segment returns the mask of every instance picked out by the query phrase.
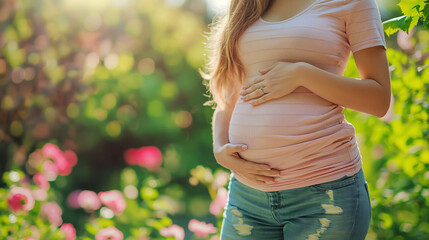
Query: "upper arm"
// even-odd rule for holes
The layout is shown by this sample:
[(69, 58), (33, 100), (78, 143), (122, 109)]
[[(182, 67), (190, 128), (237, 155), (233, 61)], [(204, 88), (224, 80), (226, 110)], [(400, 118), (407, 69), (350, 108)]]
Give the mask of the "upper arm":
[(386, 50), (386, 45), (385, 40), (384, 31), (380, 14), (379, 9), (375, 1), (376, 0), (349, 0), (345, 7), (347, 9), (347, 13), (344, 18), (345, 22), (345, 32), (352, 54), (363, 49), (372, 47), (377, 46), (383, 46)]
[(353, 54), (358, 72), (361, 79), (372, 79), (376, 81), (383, 87), (384, 91), (384, 97), (385, 103), (389, 106), (391, 96), (390, 75), (388, 62), (385, 48), (382, 46), (374, 46), (357, 51)]
[(225, 113), (226, 111), (228, 118), (228, 122), (230, 118), (235, 107), (236, 103), (241, 95), (240, 96), (240, 91), (236, 90), (235, 90), (232, 95), (230, 99), (227, 102), (225, 108)]
[(377, 81), (390, 94), (390, 77), (388, 63), (386, 55), (386, 45), (381, 18), (378, 7), (375, 0), (362, 0), (356, 1), (350, 0), (346, 6), (348, 13), (345, 17), (345, 29), (348, 42), (355, 59), (356, 66), (358, 70), (359, 74), (362, 79), (372, 79)]
[(390, 88), (390, 78), (389, 67), (385, 49), (380, 46), (375, 46), (358, 51), (353, 54), (358, 72), (359, 72), (359, 76), (363, 79), (372, 79), (377, 81), (381, 85), (385, 88)]
[(386, 45), (380, 13), (375, 0), (357, 0), (359, 1), (350, 0), (347, 5), (348, 13), (345, 17), (346, 35), (352, 52), (354, 56), (356, 65), (361, 79), (372, 79), (379, 83), (383, 89), (383, 98), (386, 109), (389, 105), (391, 97), (390, 80), (390, 75), (387, 57), (386, 54)]
[(232, 82), (234, 83), (229, 83), (229, 85), (228, 87), (231, 92), (230, 98), (228, 99), (226, 99), (226, 103), (224, 107), (226, 112), (232, 113), (232, 112), (235, 107), (236, 103), (241, 95), (240, 94), (241, 91), (243, 90), (241, 84), (238, 82)]
[(231, 88), (233, 92), (230, 98), (226, 100), (226, 103), (222, 106), (218, 105), (216, 108), (216, 111), (219, 112), (223, 112), (225, 116), (225, 120), (228, 125), (233, 111), (235, 107), (236, 103), (241, 95), (240, 96), (241, 89), (237, 88), (239, 87), (233, 87), (235, 88)]

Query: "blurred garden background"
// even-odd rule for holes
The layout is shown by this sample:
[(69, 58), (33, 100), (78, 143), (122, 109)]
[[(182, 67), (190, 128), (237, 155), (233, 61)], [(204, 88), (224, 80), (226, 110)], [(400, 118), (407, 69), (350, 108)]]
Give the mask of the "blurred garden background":
[[(229, 0), (0, 0), (0, 176), (0, 239), (218, 239), (230, 171), (219, 166), (213, 156), (211, 127), (212, 107), (202, 105), (207, 100), (206, 89), (198, 72), (206, 58), (204, 35), (215, 14), (225, 12)], [(384, 24), (392, 82), (392, 103), (388, 113), (382, 118), (345, 109), (346, 120), (354, 125), (371, 196), (372, 210), (371, 226), (367, 239), (429, 239), (429, 132), (428, 123), (429, 101), (429, 34), (428, 30), (429, 0), (377, 0)], [(352, 55), (344, 75), (359, 78)]]

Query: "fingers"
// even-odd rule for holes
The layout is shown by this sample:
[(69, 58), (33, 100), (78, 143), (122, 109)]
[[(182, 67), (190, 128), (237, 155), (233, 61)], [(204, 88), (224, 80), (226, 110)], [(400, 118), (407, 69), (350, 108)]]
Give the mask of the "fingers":
[(249, 181), (254, 182), (256, 184), (264, 184), (269, 183), (275, 180), (268, 178), (270, 177), (259, 176), (256, 174), (245, 174), (237, 172), (234, 172), (234, 174), (246, 179)]
[(231, 154), (237, 152), (241, 152), (246, 150), (247, 149), (247, 145), (243, 144), (234, 144), (228, 143), (224, 146), (226, 147), (228, 153)]
[(260, 175), (273, 177), (277, 177), (281, 176), (280, 171), (277, 169), (272, 168), (268, 170), (257, 169), (253, 168), (255, 167), (249, 168), (244, 167), (245, 170), (252, 174)]
[(228, 160), (230, 167), (236, 169), (238, 165), (241, 169), (249, 174), (252, 174), (259, 177), (259, 178), (267, 180), (272, 180), (276, 177), (280, 176), (280, 170), (272, 168), (269, 164), (252, 162), (247, 160), (240, 157), (238, 152), (244, 151), (248, 147), (244, 144), (233, 144), (229, 143), (225, 145), (228, 153), (233, 156), (234, 159)]
[(265, 73), (271, 70), (276, 66), (280, 63), (279, 62), (275, 62), (277, 63), (273, 64), (267, 68), (263, 69), (261, 69), (258, 71), (262, 74), (266, 74)]
[(280, 170), (273, 168), (268, 164), (262, 163), (258, 163), (250, 161), (247, 160), (242, 158), (238, 158), (237, 160), (240, 161), (240, 167), (251, 173), (264, 175), (279, 176), (280, 174)]
[(263, 90), (260, 90), (259, 85), (252, 91), (248, 91), (251, 93), (246, 94), (248, 95), (242, 96), (242, 100), (246, 101), (252, 99), (263, 96), (263, 95), (267, 93), (265, 92), (266, 88), (265, 87), (263, 92)]
[(260, 181), (264, 183), (271, 183), (275, 182), (275, 178), (274, 177), (264, 176), (265, 175), (250, 174), (252, 178), (258, 181)]
[(273, 98), (272, 95), (272, 93), (269, 93), (264, 95), (259, 98), (249, 102), (252, 106), (255, 106), (263, 103)]
[(235, 160), (239, 161), (237, 165), (239, 166), (241, 170), (246, 172), (250, 174), (267, 176), (278, 177), (280, 176), (280, 170), (272, 168), (267, 164), (261, 163), (257, 163), (249, 161), (246, 160), (237, 156)]
[(256, 91), (262, 86), (263, 86), (263, 84), (262, 80), (261, 80), (256, 83), (252, 83), (247, 89), (241, 91), (240, 94), (240, 95), (244, 96), (248, 94)]
[(271, 168), (268, 164), (260, 163), (251, 162), (244, 159), (238, 159), (242, 161), (241, 162), (242, 167), (249, 171), (256, 172), (260, 171), (265, 170), (267, 171), (272, 169)]
[(243, 88), (245, 90), (251, 86), (255, 85), (255, 84), (260, 82), (264, 80), (265, 76), (260, 76), (262, 77), (259, 77), (255, 80), (251, 82), (244, 85)]
[(234, 172), (234, 174), (246, 179), (249, 181), (254, 182), (256, 184), (265, 184), (265, 181), (257, 179), (255, 175), (243, 174), (236, 172)]

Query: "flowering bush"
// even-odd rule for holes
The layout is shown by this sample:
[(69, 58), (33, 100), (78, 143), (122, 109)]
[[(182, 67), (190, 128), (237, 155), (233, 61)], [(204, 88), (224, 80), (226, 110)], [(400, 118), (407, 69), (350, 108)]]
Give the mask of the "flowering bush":
[[(33, 174), (31, 183), (29, 177), (20, 170), (13, 170), (5, 173), (3, 177), (9, 188), (1, 189), (0, 195), (8, 197), (2, 197), (0, 213), (3, 217), (0, 221), (1, 230), (0, 234), (1, 238), (54, 239), (76, 239), (76, 231), (71, 223), (63, 223), (62, 216), (62, 208), (60, 198), (56, 196), (55, 190), (49, 184), (57, 179), (57, 175), (66, 176), (71, 173), (72, 168), (77, 164), (77, 158), (74, 152), (67, 150), (63, 152), (55, 144), (47, 143), (43, 147), (30, 154), (29, 161), (30, 170)], [(147, 195), (142, 195), (146, 205), (139, 205), (136, 194), (132, 194), (128, 187), (128, 192), (125, 193), (126, 199), (121, 191), (113, 190), (96, 193), (90, 190), (74, 190), (68, 197), (66, 202), (73, 208), (80, 208), (91, 214), (86, 225), (87, 232), (78, 234), (93, 239), (124, 239), (124, 231), (128, 233), (135, 231), (132, 235), (142, 238), (152, 236), (160, 236), (151, 229), (160, 229), (171, 225), (171, 220), (161, 208), (155, 209), (151, 203), (152, 199), (147, 199)], [(139, 222), (140, 229), (134, 229), (132, 225), (127, 228), (122, 228), (122, 231), (115, 227), (125, 220), (131, 220), (130, 213), (133, 211), (146, 214), (137, 217), (141, 220), (147, 220)], [(115, 216), (122, 216), (128, 202), (131, 206), (124, 219), (116, 219)], [(159, 149), (156, 156), (159, 157)]]
[(62, 210), (58, 203), (56, 202), (57, 198), (49, 183), (56, 180), (58, 175), (66, 176), (70, 173), (77, 162), (77, 158), (74, 152), (68, 150), (63, 152), (55, 145), (47, 142), (42, 149), (38, 149), (30, 155), (28, 160), (27, 171), (33, 173), (31, 178), (20, 170), (13, 170), (4, 173), (3, 178), (8, 187), (4, 189), (0, 189), (0, 227), (0, 239), (75, 239), (75, 230), (72, 224), (62, 222)]
[[(67, 177), (77, 163), (76, 154), (70, 150), (62, 151), (55, 144), (47, 143), (40, 149), (36, 150), (29, 155), (27, 172), (17, 169), (4, 173), (3, 178), (8, 187), (0, 189), (0, 239), (64, 239), (68, 240), (81, 239), (124, 239), (128, 237), (135, 239), (185, 239), (185, 229), (178, 224), (174, 224), (168, 215), (170, 211), (169, 201), (174, 201), (167, 196), (161, 194), (158, 188), (169, 182), (155, 175), (161, 170), (162, 152), (154, 146), (149, 146), (138, 149), (129, 149), (124, 154), (124, 160), (131, 165), (123, 169), (121, 173), (121, 184), (122, 190), (112, 190), (96, 192), (88, 189), (78, 189), (71, 191), (65, 199), (61, 197), (55, 183), (59, 176)], [(190, 184), (195, 185), (201, 182), (208, 190), (213, 201), (210, 206), (210, 211), (217, 219), (217, 228), (213, 224), (191, 218), (187, 226), (193, 238), (203, 238), (218, 239), (218, 228), (221, 221), (221, 216), (227, 200), (227, 191), (224, 186), (228, 182), (229, 176), (227, 172), (220, 170), (213, 174), (210, 169), (200, 165), (191, 170)], [(68, 207), (77, 211), (81, 208), (86, 215), (85, 224), (85, 231), (78, 232), (73, 224), (63, 222), (63, 209)]]

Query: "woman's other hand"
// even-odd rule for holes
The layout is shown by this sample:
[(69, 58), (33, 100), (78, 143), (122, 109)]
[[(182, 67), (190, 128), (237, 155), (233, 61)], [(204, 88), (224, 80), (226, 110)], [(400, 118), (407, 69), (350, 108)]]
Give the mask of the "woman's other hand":
[(254, 100), (249, 102), (252, 106), (258, 105), (272, 99), (279, 98), (289, 94), (301, 85), (301, 80), (306, 67), (306, 63), (300, 62), (295, 63), (287, 62), (278, 62), (267, 68), (259, 70), (262, 75), (251, 82), (246, 84), (243, 88), (243, 90), (240, 94), (243, 101)]
[(260, 184), (274, 182), (276, 177), (280, 176), (280, 171), (276, 169), (271, 169), (269, 165), (267, 164), (251, 162), (240, 157), (238, 153), (246, 150), (247, 149), (246, 145), (242, 144), (234, 144), (228, 143), (214, 150), (214, 155), (217, 162), (220, 165), (255, 183)]

